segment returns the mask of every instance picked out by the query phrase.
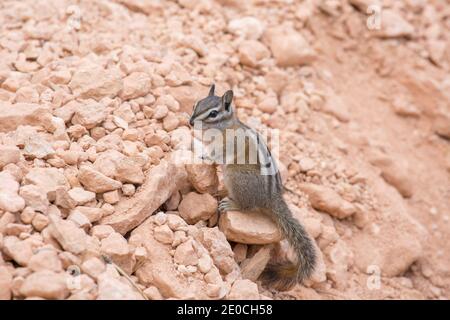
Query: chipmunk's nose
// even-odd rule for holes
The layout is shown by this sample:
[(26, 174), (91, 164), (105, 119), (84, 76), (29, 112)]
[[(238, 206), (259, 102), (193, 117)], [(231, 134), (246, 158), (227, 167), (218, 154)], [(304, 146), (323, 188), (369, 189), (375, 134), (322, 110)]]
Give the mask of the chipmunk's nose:
[(194, 120), (196, 120), (192, 117), (190, 117), (189, 122), (189, 123), (192, 127), (194, 124)]

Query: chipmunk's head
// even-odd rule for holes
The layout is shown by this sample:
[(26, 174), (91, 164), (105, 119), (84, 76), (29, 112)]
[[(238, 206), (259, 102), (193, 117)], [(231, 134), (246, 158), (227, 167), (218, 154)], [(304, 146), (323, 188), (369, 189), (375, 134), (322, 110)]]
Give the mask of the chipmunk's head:
[(208, 96), (200, 100), (194, 105), (194, 109), (189, 121), (190, 125), (193, 126), (195, 122), (200, 121), (204, 129), (211, 128), (217, 128), (224, 127), (233, 119), (234, 115), (232, 106), (233, 92), (232, 90), (226, 91), (222, 97), (214, 95), (215, 85), (213, 84), (210, 89)]

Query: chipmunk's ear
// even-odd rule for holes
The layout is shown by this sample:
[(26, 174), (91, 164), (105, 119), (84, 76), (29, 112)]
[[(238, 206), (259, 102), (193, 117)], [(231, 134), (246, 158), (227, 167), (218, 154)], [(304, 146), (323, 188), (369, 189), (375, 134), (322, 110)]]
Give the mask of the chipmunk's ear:
[(215, 90), (215, 84), (213, 83), (210, 88), (208, 95), (209, 96), (214, 96)]
[(228, 111), (230, 110), (233, 97), (233, 91), (231, 90), (227, 90), (222, 97), (222, 103), (226, 111)]

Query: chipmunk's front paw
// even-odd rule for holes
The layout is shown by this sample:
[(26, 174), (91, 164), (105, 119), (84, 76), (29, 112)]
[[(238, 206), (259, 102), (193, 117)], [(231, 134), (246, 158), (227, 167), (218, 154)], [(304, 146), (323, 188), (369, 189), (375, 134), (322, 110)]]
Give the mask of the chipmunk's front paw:
[(226, 197), (219, 202), (218, 209), (219, 212), (233, 211), (237, 211), (240, 210), (239, 206), (232, 200), (230, 198)]

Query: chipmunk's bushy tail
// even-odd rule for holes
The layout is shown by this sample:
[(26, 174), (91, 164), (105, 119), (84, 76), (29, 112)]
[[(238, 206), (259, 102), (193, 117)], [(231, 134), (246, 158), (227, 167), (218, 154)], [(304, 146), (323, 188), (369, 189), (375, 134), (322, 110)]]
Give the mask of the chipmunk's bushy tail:
[(293, 216), (286, 202), (281, 197), (280, 201), (273, 201), (274, 206), (272, 209), (272, 217), (277, 223), (281, 231), (287, 239), (290, 244), (294, 249), (297, 257), (297, 263), (287, 261), (281, 262), (273, 262), (268, 264), (261, 276), (263, 284), (281, 291), (290, 290), (296, 283), (300, 283), (312, 275), (316, 262), (316, 254), (312, 241), (303, 227)]

